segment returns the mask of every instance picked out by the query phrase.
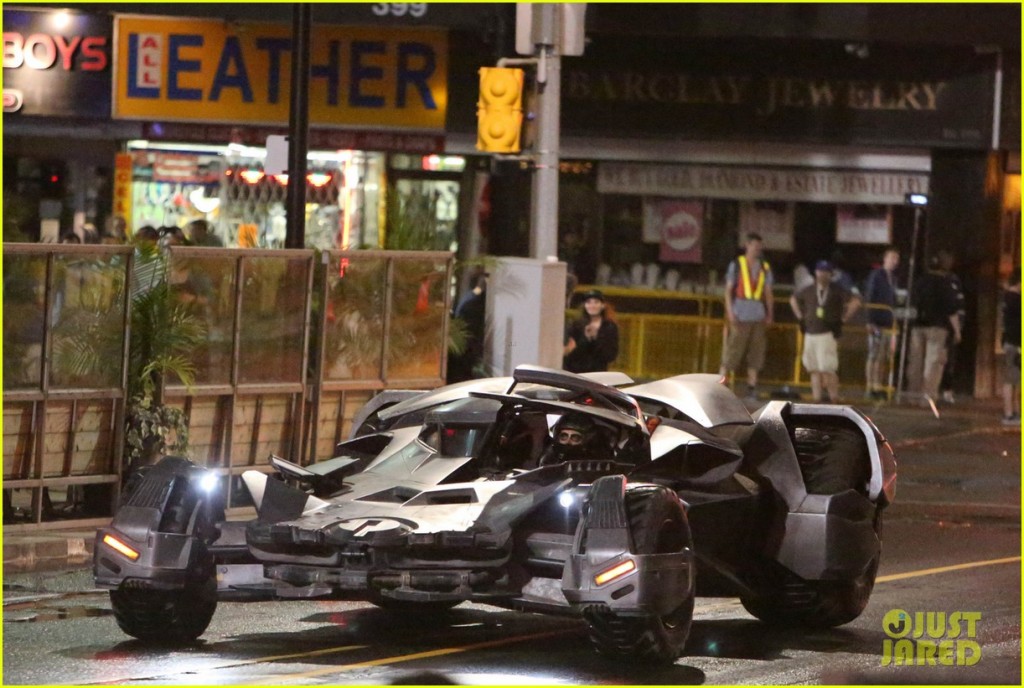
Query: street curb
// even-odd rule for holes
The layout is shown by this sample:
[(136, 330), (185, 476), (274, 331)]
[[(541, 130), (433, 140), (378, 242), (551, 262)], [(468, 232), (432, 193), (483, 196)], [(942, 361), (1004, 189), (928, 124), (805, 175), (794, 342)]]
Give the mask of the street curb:
[(77, 532), (69, 533), (35, 534), (28, 537), (12, 537), (13, 542), (4, 541), (3, 548), (4, 571), (8, 573), (21, 573), (35, 571), (45, 571), (85, 567), (91, 562), (95, 539), (94, 534)]

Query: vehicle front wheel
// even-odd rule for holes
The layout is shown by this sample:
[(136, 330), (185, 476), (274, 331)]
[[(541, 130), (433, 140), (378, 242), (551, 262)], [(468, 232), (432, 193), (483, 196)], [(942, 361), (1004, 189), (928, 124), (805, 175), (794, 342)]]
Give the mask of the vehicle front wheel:
[[(590, 608), (584, 614), (588, 626), (591, 643), (600, 654), (615, 659), (639, 662), (673, 663), (682, 654), (691, 626), (694, 603), (694, 590), (692, 585), (685, 598), (672, 612), (662, 616), (652, 614), (636, 616), (617, 615), (606, 608)], [(628, 490), (624, 497), (635, 554), (659, 554), (679, 552), (692, 546), (691, 535), (683, 507), (674, 493), (662, 487), (645, 487)]]
[(204, 633), (212, 618), (217, 606), (217, 587), (212, 559), (207, 556), (208, 560), (204, 565), (201, 574), (180, 590), (150, 590), (125, 587), (110, 591), (110, 599), (116, 622), (123, 632), (142, 641), (151, 642), (181, 643), (193, 641)]

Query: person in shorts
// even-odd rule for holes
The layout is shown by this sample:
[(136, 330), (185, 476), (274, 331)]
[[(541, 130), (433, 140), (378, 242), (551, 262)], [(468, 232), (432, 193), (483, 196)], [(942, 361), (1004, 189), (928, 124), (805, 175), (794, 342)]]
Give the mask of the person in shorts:
[(842, 324), (849, 320), (860, 306), (860, 298), (848, 289), (832, 280), (833, 266), (827, 261), (819, 261), (815, 267), (815, 283), (801, 289), (792, 295), (790, 303), (804, 334), (802, 361), (811, 378), (812, 397), (815, 402), (823, 402), (823, 392), (827, 389), (831, 403), (840, 402), (838, 371), (838, 339), (841, 334)]
[(774, 281), (769, 263), (762, 258), (763, 240), (757, 233), (751, 233), (746, 236), (744, 253), (730, 263), (726, 274), (725, 297), (726, 325), (727, 331), (720, 374), (723, 378), (739, 369), (745, 357), (747, 369), (747, 398), (755, 399), (759, 372), (765, 362), (766, 342), (766, 328), (773, 323), (774, 313), (772, 289)]

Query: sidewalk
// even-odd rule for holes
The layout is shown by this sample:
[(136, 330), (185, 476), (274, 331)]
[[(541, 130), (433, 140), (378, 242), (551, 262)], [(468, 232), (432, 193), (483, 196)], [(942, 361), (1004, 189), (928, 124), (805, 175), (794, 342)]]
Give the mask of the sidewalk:
[[(1020, 427), (1003, 427), (1000, 423), (1000, 405), (998, 400), (979, 401), (967, 399), (950, 406), (939, 406), (940, 418), (936, 420), (931, 411), (914, 404), (854, 404), (872, 419), (893, 446), (899, 463), (896, 501), (892, 508), (892, 516), (905, 518), (928, 517), (940, 511), (944, 518), (991, 518), (1020, 520)], [(51, 530), (3, 535), (3, 570), (11, 573), (82, 568), (91, 565), (95, 528), (83, 529)]]

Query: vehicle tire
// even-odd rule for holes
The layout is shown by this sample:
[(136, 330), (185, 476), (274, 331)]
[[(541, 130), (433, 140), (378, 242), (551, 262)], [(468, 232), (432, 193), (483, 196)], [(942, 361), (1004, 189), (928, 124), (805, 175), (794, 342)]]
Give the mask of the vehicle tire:
[[(605, 607), (588, 609), (583, 613), (588, 624), (591, 643), (599, 653), (609, 658), (639, 662), (673, 663), (682, 654), (691, 626), (695, 595), (693, 590), (673, 612), (663, 616), (652, 615), (626, 616), (613, 613)], [(652, 486), (628, 490), (624, 497), (635, 554), (649, 554), (678, 552), (693, 545), (684, 509), (675, 494), (665, 488)]]
[[(188, 579), (182, 588), (174, 590), (154, 590), (124, 585), (109, 592), (116, 623), (126, 634), (147, 642), (172, 643), (191, 642), (204, 633), (217, 607), (217, 590), (215, 562), (207, 547), (218, 535), (218, 523), (224, 519), (223, 506), (204, 503), (187, 481), (179, 478), (199, 469), (185, 458), (169, 456), (154, 466), (142, 469), (131, 477), (124, 491), (125, 500), (136, 490), (141, 488), (150, 470), (165, 470), (168, 474), (167, 479), (174, 482), (158, 526), (160, 532), (192, 536), (198, 549), (195, 566), (188, 573)], [(198, 509), (194, 522), (193, 515)]]
[(401, 600), (383, 596), (378, 590), (371, 590), (369, 600), (373, 605), (390, 612), (420, 614), (434, 614), (446, 612), (461, 603), (461, 600), (421, 601)]
[(203, 634), (209, 625), (217, 605), (217, 587), (212, 557), (204, 549), (202, 565), (195, 578), (182, 589), (169, 591), (138, 589), (122, 587), (109, 593), (116, 622), (123, 632), (142, 641), (166, 643), (178, 643), (191, 642)]
[[(758, 598), (740, 598), (746, 610), (761, 621), (774, 625), (831, 628), (851, 622), (859, 616), (867, 606), (874, 585), (880, 558), (876, 555), (863, 573), (851, 579), (843, 580), (809, 581), (802, 579), (775, 562), (771, 562), (760, 586), (762, 593)], [(876, 513), (874, 529), (881, 539), (882, 514), (880, 510)]]

